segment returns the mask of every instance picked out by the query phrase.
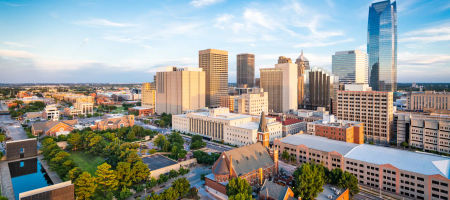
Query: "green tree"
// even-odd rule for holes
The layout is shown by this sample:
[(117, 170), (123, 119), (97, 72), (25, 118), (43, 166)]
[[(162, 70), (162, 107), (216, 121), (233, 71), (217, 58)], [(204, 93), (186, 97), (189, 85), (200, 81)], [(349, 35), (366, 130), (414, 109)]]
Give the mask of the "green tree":
[(72, 182), (76, 182), (74, 181), (81, 175), (83, 171), (78, 167), (75, 167), (73, 168), (68, 172), (66, 176), (66, 180), (71, 180)]
[(112, 191), (116, 190), (118, 186), (118, 182), (117, 178), (116, 173), (115, 171), (110, 169), (112, 167), (108, 164), (106, 163), (102, 163), (104, 164), (99, 165), (95, 173), (96, 175), (96, 182), (98, 186), (99, 191), (106, 195)]
[(69, 136), (67, 140), (68, 144), (72, 147), (72, 150), (76, 150), (81, 146), (82, 142), (82, 138), (80, 134), (78, 133), (72, 133), (70, 134), (69, 135)]
[(150, 172), (147, 165), (142, 162), (143, 161), (137, 161), (133, 166), (131, 172), (132, 170), (132, 174), (133, 182), (135, 183), (139, 183), (145, 180), (147, 180), (150, 174)]
[(164, 146), (167, 142), (167, 140), (164, 135), (160, 134), (154, 139), (154, 142), (153, 142), (155, 146), (160, 147), (158, 148), (163, 149)]
[(303, 199), (308, 200), (312, 200), (316, 198), (321, 191), (322, 193), (324, 182), (325, 184), (324, 173), (321, 167), (316, 167), (315, 164), (305, 163), (300, 167), (293, 173), (294, 181), (294, 190), (293, 188), (295, 194)]
[(126, 162), (119, 162), (116, 169), (117, 175), (117, 179), (119, 182), (119, 186), (121, 186), (124, 188), (131, 186), (132, 182), (132, 177), (133, 175), (131, 171), (131, 164)]
[(162, 193), (163, 199), (168, 199), (166, 200), (172, 199), (170, 200), (178, 199), (180, 197), (178, 192), (172, 187), (169, 188)]
[(174, 181), (172, 185), (177, 192), (178, 192), (180, 197), (183, 197), (187, 195), (188, 193), (190, 188), (190, 184), (188, 180), (187, 179), (183, 177), (184, 178), (180, 178)]
[(289, 161), (290, 154), (285, 150), (285, 152), (284, 150), (281, 156), (284, 160)]
[(76, 180), (74, 184), (75, 188), (75, 195), (78, 200), (89, 200), (94, 193), (97, 187), (96, 183), (95, 182), (95, 178), (91, 176), (88, 172), (83, 172)]
[(250, 194), (246, 193), (239, 193), (235, 195), (229, 197), (229, 200), (252, 200), (252, 196)]
[(129, 189), (126, 187), (122, 187), (122, 188), (119, 194), (119, 199), (125, 199), (131, 196), (132, 194), (130, 190), (131, 189)]
[(227, 195), (230, 197), (240, 194), (240, 196), (243, 196), (250, 195), (251, 197), (252, 189), (248, 182), (244, 179), (238, 177), (230, 180), (226, 187)]

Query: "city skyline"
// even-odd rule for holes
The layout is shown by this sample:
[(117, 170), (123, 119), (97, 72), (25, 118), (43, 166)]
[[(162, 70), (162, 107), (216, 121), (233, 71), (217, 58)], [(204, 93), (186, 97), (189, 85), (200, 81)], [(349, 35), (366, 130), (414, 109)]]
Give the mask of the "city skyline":
[[(367, 24), (369, 5), (375, 1), (327, 1), (309, 2), (303, 1), (261, 2), (213, 1), (194, 0), (179, 2), (156, 2), (138, 1), (134, 3), (102, 1), (98, 2), (56, 1), (37, 2), (19, 1), (0, 1), (0, 23), (3, 30), (0, 34), (0, 55), (1, 83), (36, 83), (49, 82), (68, 83), (73, 82), (132, 83), (149, 82), (153, 80), (153, 75), (167, 66), (186, 67), (198, 67), (198, 50), (212, 48), (228, 51), (228, 82), (236, 83), (236, 55), (242, 53), (255, 53), (255, 78), (259, 77), (259, 69), (273, 67), (279, 56), (287, 56), (294, 60), (303, 50), (312, 67), (321, 67), (331, 72), (331, 58), (334, 52), (358, 49), (366, 51), (367, 37)], [(397, 1), (398, 25), (398, 82), (447, 82), (450, 75), (450, 24), (449, 3), (445, 1), (415, 1)]]

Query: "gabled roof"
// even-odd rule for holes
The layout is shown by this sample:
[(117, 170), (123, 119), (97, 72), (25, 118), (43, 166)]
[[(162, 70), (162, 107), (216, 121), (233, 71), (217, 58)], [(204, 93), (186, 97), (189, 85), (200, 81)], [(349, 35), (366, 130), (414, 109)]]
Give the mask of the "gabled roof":
[(217, 163), (214, 169), (214, 174), (222, 175), (226, 175), (230, 174), (229, 167), (228, 167), (224, 156), (222, 156), (222, 157), (218, 159)]
[(235, 172), (239, 176), (246, 174), (254, 170), (261, 168), (265, 168), (275, 165), (271, 157), (266, 149), (260, 142), (253, 144), (233, 149), (229, 151), (224, 152), (229, 159), (232, 155), (232, 167)]
[(266, 179), (260, 191), (260, 195), (264, 195), (267, 197), (265, 198), (270, 198), (276, 200), (284, 200), (284, 198), (289, 188), (288, 186), (283, 186), (275, 183)]
[(33, 124), (32, 127), (37, 131), (41, 131), (45, 133), (52, 128), (61, 123), (62, 123), (69, 126), (73, 127), (74, 125), (78, 123), (78, 121), (76, 120), (65, 120), (63, 121), (56, 121), (38, 122)]

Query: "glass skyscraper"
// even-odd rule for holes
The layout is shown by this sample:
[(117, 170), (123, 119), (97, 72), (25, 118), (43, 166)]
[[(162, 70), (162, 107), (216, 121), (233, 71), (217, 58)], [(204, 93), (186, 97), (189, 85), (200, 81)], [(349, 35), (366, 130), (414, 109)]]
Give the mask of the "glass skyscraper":
[(367, 51), (369, 58), (369, 83), (373, 90), (384, 91), (396, 91), (397, 83), (397, 19), (396, 2), (394, 1), (387, 0), (371, 4), (369, 8), (368, 29)]
[(332, 55), (332, 74), (339, 76), (339, 82), (347, 84), (355, 83), (360, 84), (368, 84), (368, 69), (367, 54), (359, 50), (352, 50), (348, 51), (340, 51), (335, 53), (335, 55)]

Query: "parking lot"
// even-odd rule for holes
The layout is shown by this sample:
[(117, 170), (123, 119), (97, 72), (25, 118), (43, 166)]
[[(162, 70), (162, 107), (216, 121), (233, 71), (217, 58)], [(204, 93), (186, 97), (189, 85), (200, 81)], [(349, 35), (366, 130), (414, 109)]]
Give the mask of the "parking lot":
[(165, 157), (161, 155), (155, 155), (151, 156), (142, 158), (143, 162), (148, 165), (149, 169), (152, 170), (156, 170), (165, 167), (175, 164), (176, 164), (176, 162)]

